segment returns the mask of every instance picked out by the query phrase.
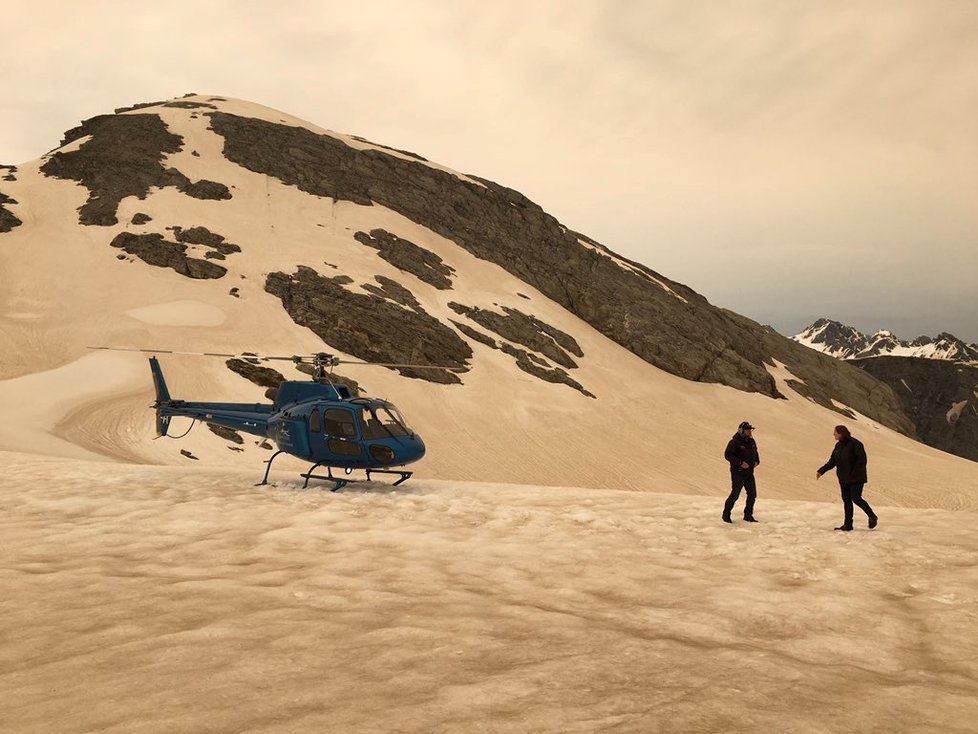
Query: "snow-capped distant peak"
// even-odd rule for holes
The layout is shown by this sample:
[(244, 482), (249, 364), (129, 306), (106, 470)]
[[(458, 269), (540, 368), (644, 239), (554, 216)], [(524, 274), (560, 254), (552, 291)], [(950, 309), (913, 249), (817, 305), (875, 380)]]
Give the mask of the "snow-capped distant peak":
[(825, 318), (820, 318), (807, 328), (791, 338), (804, 345), (839, 359), (850, 359), (880, 356), (898, 356), (959, 361), (978, 361), (978, 344), (968, 344), (945, 331), (935, 337), (921, 336), (909, 341), (900, 340), (889, 329), (880, 329), (868, 337), (853, 327)]

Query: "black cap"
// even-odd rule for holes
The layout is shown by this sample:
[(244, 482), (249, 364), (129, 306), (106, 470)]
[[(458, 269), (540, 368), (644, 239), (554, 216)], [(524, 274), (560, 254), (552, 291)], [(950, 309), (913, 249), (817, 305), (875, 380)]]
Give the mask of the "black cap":
[(743, 431), (744, 430), (752, 430), (755, 428), (747, 421), (742, 421), (739, 426), (739, 430)]

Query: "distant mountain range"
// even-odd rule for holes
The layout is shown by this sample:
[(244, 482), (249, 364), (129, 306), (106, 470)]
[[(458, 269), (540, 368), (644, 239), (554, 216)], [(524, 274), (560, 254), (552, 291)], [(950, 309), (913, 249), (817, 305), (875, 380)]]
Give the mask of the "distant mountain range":
[(978, 344), (969, 344), (944, 331), (935, 337), (921, 336), (909, 341), (901, 340), (888, 330), (880, 330), (871, 335), (865, 335), (853, 327), (825, 318), (820, 318), (800, 333), (792, 337), (795, 341), (816, 350), (840, 359), (858, 359), (881, 356), (914, 357), (962, 362), (978, 362)]
[(921, 336), (909, 342), (898, 339), (891, 331), (881, 330), (867, 336), (850, 326), (825, 318), (821, 318), (793, 338), (796, 342), (859, 367), (888, 385), (902, 402), (905, 412), (912, 420), (919, 438), (927, 444), (978, 462), (978, 344), (969, 344), (946, 332), (934, 337)]

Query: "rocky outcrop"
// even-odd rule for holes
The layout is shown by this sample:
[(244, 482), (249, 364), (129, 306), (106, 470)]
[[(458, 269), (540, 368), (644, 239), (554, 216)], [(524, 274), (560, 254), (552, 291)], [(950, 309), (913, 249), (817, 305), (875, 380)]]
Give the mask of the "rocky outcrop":
[(242, 251), (240, 246), (226, 241), (224, 236), (213, 232), (202, 226), (196, 226), (185, 230), (181, 227), (175, 226), (168, 229), (172, 230), (177, 241), (181, 243), (206, 246), (210, 250), (205, 254), (205, 258), (223, 260), (228, 255)]
[(45, 175), (79, 182), (89, 190), (89, 199), (79, 210), (79, 220), (81, 224), (109, 226), (117, 223), (116, 213), (120, 201), (129, 195), (143, 200), (152, 187), (174, 187), (192, 197), (202, 199), (230, 199), (230, 190), (222, 184), (209, 181), (192, 182), (175, 168), (166, 168), (161, 164), (167, 154), (178, 152), (182, 147), (182, 138), (169, 132), (163, 120), (156, 114), (124, 114), (93, 117), (66, 133), (61, 147), (87, 136), (92, 136), (76, 150), (54, 153), (40, 169)]
[[(375, 280), (380, 284), (380, 288), (367, 282), (361, 286), (364, 290), (374, 294), (384, 299), (388, 299), (408, 308), (418, 311), (423, 311), (421, 305), (410, 290), (393, 280), (384, 276), (376, 275)], [(352, 279), (348, 279), (344, 276), (335, 276), (332, 281), (340, 283), (352, 282)]]
[(226, 268), (211, 262), (186, 256), (187, 245), (168, 241), (159, 233), (139, 234), (124, 232), (116, 236), (110, 243), (111, 247), (119, 248), (153, 266), (169, 268), (180, 274), (193, 279), (214, 279), (223, 277), (227, 272)]
[(576, 341), (569, 335), (532, 316), (523, 313), (516, 309), (503, 307), (503, 315), (487, 310), (452, 302), (448, 304), (455, 312), (466, 316), (487, 329), (512, 342), (525, 346), (534, 351), (567, 368), (574, 368), (578, 366), (565, 350), (569, 350), (579, 357), (583, 357), (583, 353)]
[[(561, 368), (552, 366), (544, 358), (513, 345), (506, 341), (498, 342), (490, 336), (464, 323), (452, 319), (452, 322), (458, 330), (474, 341), (504, 352), (516, 360), (516, 366), (528, 374), (544, 381), (568, 385), (587, 397), (592, 398), (596, 396)], [(450, 304), (457, 313), (463, 313), (471, 318), (471, 314), (466, 312), (475, 310), (457, 303)]]
[(17, 204), (17, 201), (0, 192), (0, 233), (8, 232), (21, 225), (22, 221), (13, 214), (12, 212), (5, 208), (4, 204)]
[(398, 268), (441, 290), (451, 289), (454, 269), (443, 262), (438, 255), (407, 240), (392, 234), (382, 229), (373, 229), (368, 233), (360, 231), (354, 235), (355, 239), (365, 245), (378, 250), (381, 258)]
[[(275, 369), (259, 365), (259, 358), (248, 358), (244, 359), (232, 358), (225, 363), (228, 368), (258, 386), (266, 388), (265, 397), (274, 401), (276, 393), (281, 383), (288, 379)], [(361, 391), (359, 383), (351, 378), (335, 373), (330, 373), (330, 381), (335, 384), (342, 384), (348, 386), (354, 396), (359, 395)], [(311, 365), (303, 364), (296, 364), (297, 369), (305, 374), (312, 376), (314, 369)]]
[(978, 462), (978, 366), (925, 358), (884, 356), (857, 360), (852, 363), (890, 386), (899, 398), (915, 425), (917, 436), (925, 443), (941, 450)]
[(569, 230), (520, 193), (483, 179), (468, 179), (376, 149), (356, 150), (336, 138), (300, 128), (217, 112), (209, 113), (212, 129), (224, 138), (224, 154), (229, 160), (315, 195), (369, 205), (376, 202), (454, 242), (476, 256), (496, 264), (531, 285), (611, 339), (657, 367), (694, 381), (716, 382), (777, 397), (776, 385), (765, 365), (780, 360), (805, 383), (809, 396), (829, 407), (833, 398), (898, 430), (912, 434), (913, 428), (893, 392), (857, 369), (805, 348), (750, 320), (709, 304), (702, 296)]
[(244, 444), (244, 440), (238, 432), (227, 427), (208, 423), (207, 426), (214, 434), (237, 445), (241, 445)]
[[(307, 327), (334, 348), (368, 362), (442, 366), (464, 370), (472, 354), (470, 346), (451, 329), (420, 308), (406, 308), (376, 294), (360, 293), (348, 290), (334, 279), (322, 276), (309, 266), (300, 266), (292, 276), (281, 272), (269, 273), (264, 290), (280, 298), (286, 310), (297, 324)], [(402, 375), (445, 384), (462, 382), (455, 373), (444, 369), (397, 368)]]

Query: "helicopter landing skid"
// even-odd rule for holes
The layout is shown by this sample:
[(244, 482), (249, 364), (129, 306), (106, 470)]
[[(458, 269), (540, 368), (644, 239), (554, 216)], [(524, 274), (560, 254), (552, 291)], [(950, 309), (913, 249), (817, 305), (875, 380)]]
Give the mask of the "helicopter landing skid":
[[(305, 479), (302, 489), (307, 488), (311, 478), (334, 482), (335, 486), (329, 491), (336, 492), (355, 480), (332, 476), (331, 466), (320, 463), (316, 463), (304, 474), (299, 475)], [(371, 474), (377, 473), (397, 475), (401, 477), (390, 486), (398, 486), (412, 476), (413, 472), (379, 469), (365, 469), (367, 481), (371, 481)], [(285, 451), (279, 450), (268, 459), (266, 470), (262, 481), (257, 486), (267, 485), (271, 465), (275, 458)], [(327, 466), (327, 476), (312, 473), (321, 466)], [(352, 473), (352, 469), (348, 468), (344, 470), (348, 474)]]
[[(309, 479), (316, 479), (334, 482), (336, 486), (329, 491), (335, 492), (341, 489), (351, 482), (355, 482), (358, 480), (347, 479), (333, 476), (330, 466), (326, 465), (327, 471), (327, 475), (325, 476), (314, 474), (315, 469), (324, 465), (317, 463), (311, 467), (308, 472), (300, 475), (306, 479), (302, 489), (308, 488)], [(371, 481), (371, 474), (377, 473), (397, 475), (401, 477), (390, 486), (396, 486), (402, 483), (412, 476), (412, 472), (407, 472), (394, 470), (366, 469), (367, 481)], [(344, 471), (348, 474), (352, 473), (352, 469), (347, 467)]]

